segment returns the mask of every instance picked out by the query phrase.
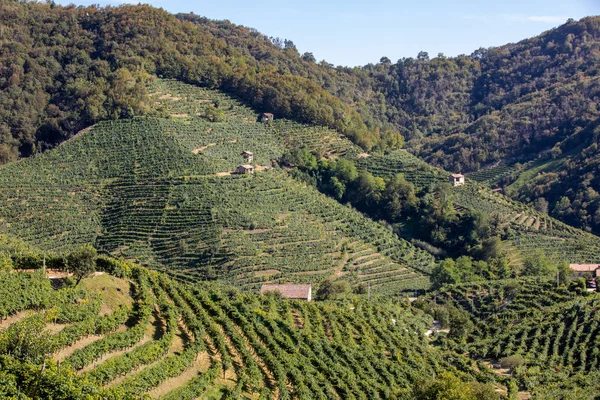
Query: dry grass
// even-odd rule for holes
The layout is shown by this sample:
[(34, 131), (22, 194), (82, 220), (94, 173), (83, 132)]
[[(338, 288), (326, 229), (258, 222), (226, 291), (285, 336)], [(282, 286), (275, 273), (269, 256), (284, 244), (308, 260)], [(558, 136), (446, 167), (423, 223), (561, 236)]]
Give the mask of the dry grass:
[(107, 274), (102, 274), (82, 280), (81, 284), (92, 293), (98, 293), (101, 295), (103, 302), (103, 313), (109, 313), (106, 307), (113, 311), (121, 304), (125, 305), (130, 308), (132, 307), (133, 301), (130, 295), (130, 284), (126, 281)]

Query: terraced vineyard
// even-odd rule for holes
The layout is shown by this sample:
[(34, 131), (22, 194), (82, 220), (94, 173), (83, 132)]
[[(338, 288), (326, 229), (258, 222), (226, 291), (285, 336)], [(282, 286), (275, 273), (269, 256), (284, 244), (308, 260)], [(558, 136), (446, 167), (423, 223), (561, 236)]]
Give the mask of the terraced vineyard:
[[(467, 350), (474, 358), (496, 360), (506, 357), (522, 357), (526, 368), (519, 371), (517, 375), (527, 389), (535, 391), (542, 385), (552, 385), (561, 382), (557, 387), (569, 391), (574, 389), (568, 382), (580, 388), (593, 381), (600, 371), (600, 330), (598, 314), (600, 307), (600, 298), (597, 293), (576, 294), (564, 288), (556, 289), (555, 282), (537, 279), (520, 279), (451, 286), (434, 295), (438, 303), (450, 303), (469, 312), (476, 327), (467, 341)], [(538, 398), (560, 398), (566, 393), (552, 394), (544, 389)], [(589, 398), (586, 394), (577, 398)]]
[[(406, 398), (416, 380), (451, 371), (470, 380), (477, 376), (466, 359), (429, 346), (424, 332), (431, 322), (429, 318), (406, 307), (384, 302), (378, 305), (361, 300), (351, 308), (343, 304), (290, 301), (271, 296), (242, 295), (229, 288), (206, 284), (192, 288), (140, 267), (103, 258), (98, 265), (117, 274), (120, 278), (106, 274), (83, 280), (83, 287), (54, 291), (42, 273), (0, 273), (0, 309), (5, 319), (0, 323), (0, 364), (5, 378), (23, 373), (16, 360), (25, 361), (30, 375), (36, 377), (45, 374), (64, 386), (25, 379), (18, 384), (30, 395), (34, 391), (43, 399), (61, 387), (61, 396), (71, 396), (84, 390), (91, 399), (125, 399), (142, 397), (170, 399), (222, 398), (330, 399), (349, 398)], [(45, 346), (40, 349), (30, 347), (27, 352), (15, 352), (5, 340), (20, 332), (31, 332), (32, 326), (38, 326), (36, 340), (44, 340)], [(18, 389), (7, 379), (0, 386), (8, 394)], [(120, 302), (107, 308), (107, 300), (120, 295)], [(23, 288), (14, 296), (4, 296), (16, 286)]]
[[(540, 249), (547, 255), (556, 260), (565, 260), (575, 263), (600, 262), (600, 238), (560, 222), (504, 195), (495, 192), (474, 181), (468, 180), (465, 186), (454, 188), (454, 203), (458, 210), (480, 211), (489, 214), (497, 214), (505, 227), (509, 228), (504, 239), (509, 242), (523, 254), (527, 254), (536, 249)], [(429, 165), (405, 151), (398, 151), (387, 155), (360, 157), (356, 159), (359, 167), (381, 177), (390, 177), (402, 172), (408, 181), (412, 182), (417, 188), (424, 188), (447, 181), (449, 173)]]
[[(434, 260), (430, 255), (397, 238), (390, 230), (289, 177), (283, 170), (266, 168), (290, 146), (305, 146), (330, 157), (355, 154), (355, 147), (330, 130), (305, 126), (287, 121), (276, 121), (270, 124), (256, 123), (257, 115), (222, 94), (174, 82), (157, 80), (152, 88), (158, 106), (170, 118), (148, 118), (103, 122), (43, 155), (4, 166), (0, 170), (0, 233), (12, 234), (45, 251), (63, 252), (85, 243), (92, 243), (102, 252), (138, 261), (185, 281), (220, 278), (249, 290), (256, 290), (262, 282), (317, 282), (327, 277), (343, 277), (353, 283), (370, 283), (375, 292), (388, 293), (427, 287)], [(244, 160), (239, 154), (245, 150), (254, 151), (257, 172), (254, 176), (230, 174)], [(211, 103), (225, 110), (226, 122), (210, 122), (197, 114)]]
[(471, 173), (467, 175), (468, 178), (479, 183), (487, 185), (495, 185), (503, 179), (521, 171), (522, 168), (518, 168), (514, 166), (510, 166), (503, 163), (490, 168), (484, 170)]

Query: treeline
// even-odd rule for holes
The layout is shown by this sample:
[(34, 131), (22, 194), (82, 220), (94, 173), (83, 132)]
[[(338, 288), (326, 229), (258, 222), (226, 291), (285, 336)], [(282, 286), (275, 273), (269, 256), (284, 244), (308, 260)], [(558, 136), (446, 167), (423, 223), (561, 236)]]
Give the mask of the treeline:
[(383, 93), (386, 100), (386, 116), (389, 122), (398, 127), (408, 140), (408, 145), (428, 161), (451, 170), (472, 171), (501, 160), (526, 158), (551, 149), (558, 143), (585, 127), (599, 116), (597, 106), (600, 93), (596, 77), (600, 71), (597, 59), (600, 54), (600, 17), (592, 17), (576, 21), (572, 21), (536, 37), (496, 48), (480, 49), (471, 54), (450, 58), (440, 55), (432, 59), (423, 51), (415, 58), (402, 59), (394, 64), (384, 57), (378, 64), (365, 66), (362, 70), (368, 72), (375, 91)]
[(147, 6), (95, 7), (62, 7), (47, 3), (5, 1), (0, 4), (0, 41), (3, 50), (0, 56), (0, 164), (36, 153), (63, 141), (78, 131), (102, 119), (129, 117), (151, 112), (151, 104), (144, 81), (154, 75), (223, 90), (240, 98), (259, 110), (273, 112), (276, 116), (334, 128), (366, 149), (379, 148), (384, 149), (393, 144), (398, 133), (367, 126), (357, 112), (298, 71), (280, 68), (271, 60), (282, 56), (294, 59), (301, 69), (314, 64), (302, 59), (293, 48), (281, 48), (269, 42), (264, 56), (256, 58), (238, 49), (252, 48), (261, 36), (245, 28), (243, 39), (232, 44), (222, 37), (227, 30), (238, 29), (229, 23), (208, 28), (193, 16), (176, 17), (164, 11)]

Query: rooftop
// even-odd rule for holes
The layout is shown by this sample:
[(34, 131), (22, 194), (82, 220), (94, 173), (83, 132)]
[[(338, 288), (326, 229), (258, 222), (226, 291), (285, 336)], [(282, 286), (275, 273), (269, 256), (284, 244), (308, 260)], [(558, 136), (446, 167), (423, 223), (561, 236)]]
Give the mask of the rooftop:
[(261, 286), (260, 295), (268, 292), (277, 291), (281, 293), (283, 297), (294, 299), (308, 299), (310, 294), (311, 288), (311, 284), (265, 284)]
[(600, 264), (570, 264), (569, 266), (571, 270), (578, 272), (591, 272), (596, 270), (600, 268)]

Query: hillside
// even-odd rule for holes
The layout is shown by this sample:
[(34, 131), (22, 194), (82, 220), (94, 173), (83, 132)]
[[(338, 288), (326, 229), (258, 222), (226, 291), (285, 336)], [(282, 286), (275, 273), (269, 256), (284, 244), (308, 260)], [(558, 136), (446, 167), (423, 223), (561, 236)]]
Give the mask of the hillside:
[[(585, 288), (573, 286), (556, 288), (556, 282), (538, 279), (532, 280), (521, 279), (451, 286), (431, 295), (429, 301), (435, 298), (438, 304), (467, 311), (472, 322), (467, 334), (468, 338), (462, 343), (454, 343), (450, 347), (456, 345), (475, 359), (486, 362), (490, 365), (497, 364), (500, 359), (512, 360), (513, 365), (511, 375), (536, 398), (551, 399), (594, 399), (598, 390), (597, 379), (600, 373), (600, 359), (598, 355), (598, 320), (596, 314), (598, 307), (598, 294), (585, 292)], [(427, 309), (434, 304), (424, 302), (421, 307)], [(507, 373), (497, 366), (497, 373)]]
[[(170, 81), (156, 80), (148, 89), (158, 111), (166, 118), (141, 118), (100, 123), (43, 155), (0, 167), (0, 232), (11, 234), (46, 251), (63, 252), (89, 242), (101, 251), (160, 268), (182, 280), (193, 281), (217, 278), (250, 289), (256, 289), (261, 282), (295, 281), (316, 283), (327, 277), (343, 277), (354, 284), (369, 283), (378, 292), (425, 288), (428, 284), (427, 274), (433, 268), (433, 257), (397, 237), (390, 230), (293, 179), (284, 171), (270, 166), (288, 147), (306, 147), (330, 158), (357, 153), (354, 145), (327, 128), (311, 127), (283, 120), (268, 124), (257, 122), (258, 114), (220, 93)], [(230, 174), (244, 160), (240, 155), (243, 150), (254, 151), (255, 175)], [(205, 117), (206, 109), (222, 112), (222, 122), (212, 122)]]
[[(589, 149), (582, 157), (571, 159), (566, 167), (537, 177), (514, 197), (530, 203), (544, 196), (554, 217), (577, 227), (598, 232), (599, 189), (593, 156), (584, 155), (594, 151), (593, 131), (598, 117), (598, 57), (600, 32), (598, 16), (567, 23), (531, 39), (495, 48), (475, 50), (471, 55), (430, 57), (426, 52), (394, 62), (383, 56), (379, 63), (355, 68), (336, 67), (324, 61), (317, 63), (312, 53), (299, 54), (291, 39), (270, 38), (250, 28), (188, 14), (172, 15), (149, 6), (95, 7), (70, 7), (10, 0), (0, 4), (0, 42), (10, 44), (0, 60), (0, 164), (39, 153), (72, 137), (75, 133), (99, 121), (154, 114), (145, 84), (151, 74), (228, 92), (258, 110), (274, 112), (278, 117), (333, 128), (366, 150), (378, 152), (399, 149), (406, 138), (408, 150), (433, 164), (452, 171), (475, 172), (500, 165), (509, 168), (551, 153), (556, 156)], [(565, 178), (582, 169), (587, 177), (576, 182)]]
[[(102, 252), (142, 263), (186, 281), (220, 279), (253, 291), (263, 282), (318, 282), (328, 277), (343, 278), (355, 285), (368, 282), (377, 293), (426, 288), (435, 262), (431, 255), (396, 236), (414, 239), (414, 222), (406, 221), (406, 228), (394, 231), (329, 198), (276, 165), (290, 149), (305, 149), (329, 161), (343, 158), (355, 162), (358, 168), (389, 180), (400, 173), (421, 192), (447, 181), (449, 173), (426, 164), (406, 151), (368, 155), (334, 131), (278, 119), (269, 124), (259, 123), (259, 114), (225, 94), (173, 81), (154, 79), (146, 86), (157, 117), (101, 122), (53, 150), (0, 168), (0, 220), (0, 233), (9, 234), (43, 250), (61, 253), (90, 242)], [(555, 261), (596, 262), (600, 259), (600, 239), (571, 227), (469, 180), (466, 185), (449, 192), (459, 221), (481, 213), (497, 219), (497, 234), (507, 245), (509, 261), (519, 263), (537, 249)], [(244, 160), (240, 154), (247, 149), (254, 152), (255, 176), (230, 174)]]
[[(464, 210), (473, 213), (481, 213), (497, 217), (500, 228), (500, 238), (514, 246), (515, 251), (511, 252), (514, 257), (523, 257), (538, 249), (556, 261), (562, 260), (572, 262), (598, 262), (600, 258), (600, 239), (596, 236), (581, 231), (556, 220), (544, 213), (537, 211), (533, 208), (494, 191), (474, 181), (467, 179), (466, 186), (451, 189), (452, 199), (455, 208), (459, 213)], [(359, 168), (369, 171), (376, 176), (389, 177), (401, 173), (419, 189), (446, 182), (450, 173), (431, 166), (406, 151), (399, 151), (384, 155), (372, 155), (368, 157), (355, 158)]]
[[(465, 399), (501, 399), (490, 385), (473, 381), (494, 382), (492, 373), (475, 370), (465, 357), (430, 346), (425, 332), (431, 324), (430, 317), (405, 305), (386, 302), (369, 303), (365, 299), (355, 300), (352, 307), (347, 301), (318, 303), (292, 301), (272, 296), (242, 295), (232, 288), (206, 284), (190, 287), (173, 281), (161, 274), (121, 261), (103, 259), (97, 264), (117, 275), (103, 274), (84, 279), (81, 286), (53, 290), (42, 272), (0, 272), (0, 377), (0, 393), (7, 398), (62, 398), (117, 399), (155, 398), (166, 399), (337, 399), (341, 398), (380, 399), (426, 399), (427, 393), (450, 393), (460, 387)], [(16, 286), (22, 288), (10, 296), (4, 296)], [(15, 339), (24, 334), (25, 342)], [(121, 300), (114, 302), (116, 292)]]

